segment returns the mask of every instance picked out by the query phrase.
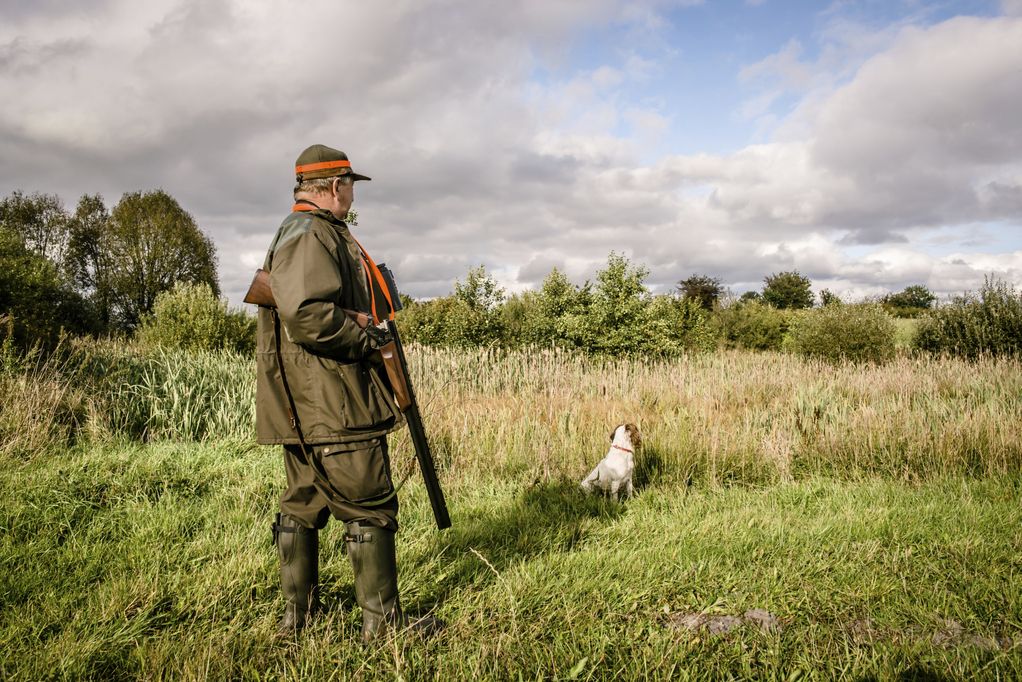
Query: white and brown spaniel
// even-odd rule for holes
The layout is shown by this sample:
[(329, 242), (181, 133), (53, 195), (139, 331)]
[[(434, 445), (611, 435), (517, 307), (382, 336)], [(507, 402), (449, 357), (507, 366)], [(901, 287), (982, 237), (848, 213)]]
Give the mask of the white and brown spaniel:
[(618, 502), (619, 491), (623, 486), (625, 495), (630, 499), (633, 494), (632, 476), (634, 469), (634, 450), (642, 445), (641, 436), (637, 427), (631, 423), (620, 425), (611, 432), (610, 439), (612, 444), (607, 454), (580, 486), (583, 491), (591, 493), (595, 487), (605, 492), (609, 490), (613, 501)]

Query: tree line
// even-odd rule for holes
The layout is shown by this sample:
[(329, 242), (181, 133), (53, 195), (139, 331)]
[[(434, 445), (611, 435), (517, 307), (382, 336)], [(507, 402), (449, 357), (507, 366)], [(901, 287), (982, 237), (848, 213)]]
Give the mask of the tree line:
[[(575, 286), (558, 268), (552, 271), (537, 290), (508, 294), (482, 266), (470, 268), (464, 281), (457, 281), (452, 294), (427, 301), (405, 300), (406, 308), (397, 317), (404, 339), (434, 346), (469, 347), (483, 345), (505, 348), (532, 346), (554, 346), (601, 355), (671, 355), (721, 346), (757, 350), (781, 350), (793, 324), (805, 311), (843, 307), (838, 297), (824, 289), (817, 308), (810, 280), (795, 270), (765, 276), (763, 289), (734, 297), (724, 286), (721, 278), (698, 274), (679, 281), (673, 291), (653, 295), (643, 283), (650, 270), (640, 264), (632, 264), (625, 256), (610, 252), (606, 267), (598, 271), (594, 280)], [(852, 305), (825, 315), (827, 329), (844, 325), (836, 334), (845, 338), (834, 353), (839, 356), (860, 332), (870, 337), (855, 344), (885, 348), (877, 357), (889, 355), (894, 343), (894, 326), (882, 322), (904, 310), (920, 311), (930, 308), (936, 297), (920, 285), (875, 301), (865, 302), (868, 312)], [(800, 334), (817, 334), (822, 327), (799, 321)], [(819, 349), (819, 344), (799, 341), (799, 348)]]
[[(749, 291), (741, 295), (740, 301), (760, 301), (780, 310), (799, 310), (813, 308), (816, 299), (812, 292), (812, 281), (795, 270), (765, 276), (763, 291)], [(924, 285), (912, 285), (898, 293), (888, 293), (877, 300), (890, 313), (898, 317), (917, 317), (931, 309), (938, 297)], [(683, 296), (697, 301), (704, 310), (713, 310), (725, 295), (723, 280), (705, 275), (694, 274), (688, 278), (677, 282), (677, 291)], [(822, 307), (841, 302), (840, 297), (828, 289), (822, 289), (819, 295), (819, 303)]]
[(112, 209), (108, 209), (100, 195), (82, 195), (73, 211), (67, 210), (58, 195), (17, 191), (0, 201), (0, 314), (5, 316), (15, 339), (22, 343), (53, 342), (61, 328), (74, 335), (131, 332), (150, 317), (159, 296), (179, 282), (205, 285), (214, 297), (220, 297), (215, 243), (173, 197), (161, 189), (125, 193)]
[[(894, 342), (893, 316), (922, 317), (914, 343), (920, 350), (976, 355), (1022, 350), (1022, 298), (1007, 284), (989, 281), (977, 297), (967, 293), (934, 310), (935, 294), (919, 284), (871, 301), (847, 304), (826, 288), (814, 298), (811, 281), (796, 270), (769, 274), (761, 290), (733, 296), (720, 278), (697, 273), (678, 281), (675, 290), (655, 295), (644, 285), (649, 269), (613, 252), (593, 280), (576, 286), (558, 268), (550, 272), (539, 289), (508, 294), (482, 266), (470, 269), (449, 295), (419, 302), (402, 294), (405, 309), (396, 318), (404, 340), (434, 346), (519, 348), (531, 346), (564, 348), (597, 355), (672, 355), (721, 347), (761, 350), (787, 349), (808, 354), (878, 360), (892, 354)], [(255, 320), (245, 311), (230, 308), (220, 296), (215, 245), (173, 197), (160, 189), (125, 193), (110, 210), (99, 195), (83, 195), (72, 212), (54, 194), (14, 192), (0, 202), (0, 338), (12, 339), (21, 346), (55, 344), (59, 333), (132, 335), (138, 342), (201, 350), (225, 348), (248, 353), (255, 347)]]

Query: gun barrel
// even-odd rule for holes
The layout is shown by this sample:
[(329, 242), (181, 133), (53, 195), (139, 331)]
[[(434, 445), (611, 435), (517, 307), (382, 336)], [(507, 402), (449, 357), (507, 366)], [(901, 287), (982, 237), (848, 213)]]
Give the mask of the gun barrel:
[(404, 412), (420, 468), (426, 487), (438, 529), (446, 529), (452, 526), (443, 491), (438, 480), (434, 464), (411, 383), (407, 376), (407, 364), (395, 321), (388, 321), (387, 324), (395, 344), (400, 365), (405, 373), (407, 391), (410, 405)]

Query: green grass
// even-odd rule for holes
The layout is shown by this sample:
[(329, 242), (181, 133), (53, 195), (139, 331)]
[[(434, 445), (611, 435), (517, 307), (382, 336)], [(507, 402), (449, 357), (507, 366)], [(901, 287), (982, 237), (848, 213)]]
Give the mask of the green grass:
[[(399, 551), (403, 600), (410, 611), (434, 611), (450, 625), (434, 642), (401, 637), (365, 651), (357, 643), (359, 619), (338, 523), (323, 533), (321, 574), (327, 596), (348, 608), (324, 617), (298, 639), (280, 640), (273, 635), (283, 607), (269, 527), (285, 477), (278, 451), (253, 445), (254, 363), (249, 355), (150, 351), (123, 344), (74, 342), (49, 360), (5, 356), (0, 375), (0, 500), (0, 680), (64, 680), (687, 679), (1005, 680), (1022, 678), (1022, 503), (1022, 374), (1018, 360), (987, 358), (977, 361), (903, 354), (883, 365), (818, 362), (780, 353), (719, 352), (666, 360), (597, 360), (559, 352), (440, 351), (410, 346), (413, 378), (456, 526), (435, 532), (421, 482), (414, 476), (403, 491)], [(639, 423), (645, 442), (636, 470), (638, 497), (621, 506), (576, 494), (575, 486), (606, 450), (608, 430), (624, 420)], [(783, 633), (765, 634), (749, 626), (717, 637), (670, 627), (679, 614), (739, 615), (756, 607), (782, 618)], [(407, 438), (392, 437), (396, 469), (413, 460)]]
[(919, 323), (919, 319), (901, 318), (896, 318), (893, 320), (896, 331), (896, 345), (900, 348), (907, 349), (911, 347), (915, 331)]
[[(358, 619), (339, 523), (323, 532), (321, 572), (326, 594), (350, 610), (322, 618), (298, 639), (280, 640), (273, 633), (283, 608), (269, 526), (284, 476), (278, 452), (236, 441), (201, 444), (111, 444), (55, 453), (9, 467), (0, 482), (2, 537), (0, 541), (0, 680), (140, 679), (288, 680), (468, 679), (753, 679), (1003, 680), (1022, 678), (1022, 606), (1018, 600), (1022, 557), (1022, 480), (1017, 476), (977, 478), (938, 477), (921, 484), (875, 479), (838, 481), (819, 476), (760, 487), (668, 484), (646, 486), (626, 505), (577, 495), (574, 481), (447, 469), (444, 478), (455, 527), (445, 532), (432, 529), (428, 501), (416, 477), (403, 492), (399, 552), (403, 602), (410, 611), (433, 610), (450, 625), (440, 638), (427, 642), (404, 637), (364, 651), (357, 643)], [(669, 628), (670, 614), (701, 611), (736, 615), (760, 606), (783, 619), (783, 633), (767, 635), (749, 627), (716, 637)], [(952, 619), (972, 637), (1014, 639), (1015, 648), (987, 650), (965, 643), (945, 649), (933, 641)], [(857, 636), (854, 626), (868, 621), (873, 641)]]

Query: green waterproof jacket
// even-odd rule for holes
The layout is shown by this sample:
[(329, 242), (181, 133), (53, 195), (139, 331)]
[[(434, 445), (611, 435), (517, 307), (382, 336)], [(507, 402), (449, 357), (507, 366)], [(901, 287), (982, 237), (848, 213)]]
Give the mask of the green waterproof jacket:
[[(345, 223), (326, 210), (292, 212), (283, 222), (273, 240), (264, 263), (281, 322), (281, 352), (286, 376), (306, 444), (355, 442), (378, 437), (404, 426), (403, 416), (373, 363), (366, 359), (376, 350), (369, 337), (341, 309), (368, 311), (372, 308), (359, 249)], [(259, 308), (258, 321), (257, 437), (260, 444), (294, 444), (300, 442), (288, 418), (287, 399), (276, 360), (273, 323), (269, 309)]]

